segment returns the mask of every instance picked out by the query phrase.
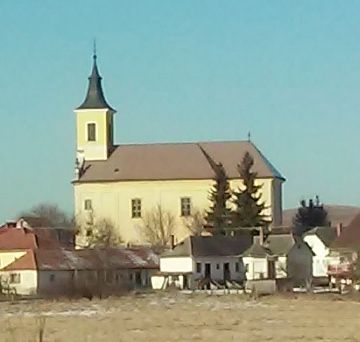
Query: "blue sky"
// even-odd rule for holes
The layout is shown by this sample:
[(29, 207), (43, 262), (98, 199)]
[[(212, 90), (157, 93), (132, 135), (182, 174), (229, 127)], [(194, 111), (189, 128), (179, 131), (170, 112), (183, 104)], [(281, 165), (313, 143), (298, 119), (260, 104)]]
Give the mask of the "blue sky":
[(274, 1), (210, 1), (191, 0), (171, 1), (118, 1), (50, 1), (0, 1), (0, 118), (1, 155), (0, 178), (0, 220), (14, 217), (21, 210), (43, 201), (54, 202), (68, 211), (72, 211), (73, 199), (71, 180), (73, 175), (75, 131), (73, 109), (83, 101), (91, 66), (92, 39), (97, 38), (99, 66), (108, 102), (117, 109), (115, 138), (119, 143), (192, 141), (245, 139), (249, 130), (255, 143), (287, 179), (284, 189), (284, 207), (295, 207), (300, 199), (318, 194), (324, 202), (359, 205), (360, 135), (360, 36), (360, 1)]

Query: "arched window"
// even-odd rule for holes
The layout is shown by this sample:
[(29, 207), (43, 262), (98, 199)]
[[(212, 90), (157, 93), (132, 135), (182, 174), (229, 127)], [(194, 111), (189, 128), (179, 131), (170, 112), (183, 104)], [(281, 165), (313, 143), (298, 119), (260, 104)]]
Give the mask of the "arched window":
[(96, 141), (96, 124), (94, 123), (88, 123), (87, 126), (87, 141)]

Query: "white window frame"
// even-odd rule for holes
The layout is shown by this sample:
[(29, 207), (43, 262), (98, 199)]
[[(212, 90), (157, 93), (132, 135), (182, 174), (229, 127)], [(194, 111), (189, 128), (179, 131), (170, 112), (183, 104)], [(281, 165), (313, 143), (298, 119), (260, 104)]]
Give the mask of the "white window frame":
[[(180, 200), (180, 216), (182, 217), (186, 217), (191, 216), (192, 212), (192, 202), (191, 197), (187, 196), (188, 197), (181, 197)], [(188, 199), (188, 203), (183, 203), (187, 201)]]
[(142, 217), (142, 199), (140, 198), (135, 198), (131, 199), (131, 218), (136, 219), (137, 219)]

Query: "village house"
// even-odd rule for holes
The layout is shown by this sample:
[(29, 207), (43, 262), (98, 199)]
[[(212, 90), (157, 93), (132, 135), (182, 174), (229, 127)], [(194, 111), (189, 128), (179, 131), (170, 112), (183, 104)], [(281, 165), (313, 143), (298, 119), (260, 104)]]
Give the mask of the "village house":
[(24, 226), (15, 222), (11, 223), (7, 223), (0, 227), (0, 269), (5, 267), (17, 259), (24, 255), (27, 250), (46, 249), (74, 249), (74, 235), (71, 231), (59, 229), (33, 228), (29, 227), (25, 228)]
[(19, 220), (7, 222), (0, 226), (0, 249), (15, 247), (13, 248), (64, 248), (71, 249), (75, 248), (75, 234), (74, 230), (68, 228), (40, 227), (31, 225), (26, 221), (21, 218)]
[(313, 259), (313, 281), (328, 281), (328, 267), (335, 262), (338, 258), (331, 254), (330, 247), (334, 241), (341, 233), (342, 227), (339, 223), (336, 228), (327, 226), (325, 227), (316, 227), (310, 230), (304, 234), (303, 239), (308, 245), (312, 250), (314, 254)]
[(34, 249), (11, 252), (18, 253), (18, 257), (13, 261), (0, 269), (1, 285), (2, 290), (20, 295), (28, 295), (40, 297), (53, 296), (82, 296), (91, 297), (96, 295), (101, 296), (107, 294), (117, 294), (135, 288), (149, 288), (151, 276), (158, 270), (158, 257), (150, 248), (125, 248), (121, 249), (99, 249), (77, 250), (51, 249)]
[(259, 192), (266, 208), (263, 213), (269, 216), (273, 225), (282, 225), (282, 185), (285, 179), (251, 141), (202, 142), (186, 143), (124, 144), (118, 145), (114, 144), (114, 115), (116, 111), (108, 103), (105, 98), (97, 65), (95, 54), (87, 93), (83, 103), (75, 109), (77, 138), (76, 143), (77, 152), (74, 187), (75, 216), (80, 227), (90, 226), (94, 221), (104, 219), (109, 220), (117, 230), (122, 239), (127, 243), (139, 244), (146, 242), (143, 232), (144, 219), (159, 206), (174, 217), (176, 228), (174, 232), (177, 242), (183, 239), (190, 234), (184, 221), (196, 212), (209, 208), (208, 194), (214, 182), (215, 173), (212, 165), (222, 163), (229, 179), (231, 189), (238, 189), (242, 184), (237, 168), (246, 152), (250, 153), (254, 160), (254, 170), (257, 174), (256, 185), (263, 185)]
[(260, 279), (291, 279), (294, 284), (309, 285), (312, 277), (312, 260), (313, 254), (309, 246), (303, 242), (301, 238), (296, 238), (291, 234), (280, 234), (270, 235), (264, 240), (262, 233), (258, 236), (254, 237), (254, 241), (251, 247), (242, 253), (242, 259), (246, 272), (246, 279), (250, 281)]
[(354, 285), (357, 281), (355, 274), (355, 265), (357, 262), (359, 256), (360, 244), (360, 213), (358, 213), (349, 224), (349, 225), (339, 232), (338, 236), (330, 246), (330, 256), (332, 257), (331, 262), (328, 266), (328, 275), (331, 285), (341, 288), (346, 285)]
[(169, 286), (175, 286), (181, 289), (189, 289), (202, 288), (210, 283), (216, 285), (234, 286), (243, 284), (245, 271), (240, 255), (252, 244), (252, 235), (246, 234), (247, 235), (229, 236), (218, 235), (212, 236), (189, 236), (179, 243), (174, 248), (163, 253), (160, 258), (160, 272), (156, 275), (152, 277), (152, 284), (154, 289), (163, 289)]

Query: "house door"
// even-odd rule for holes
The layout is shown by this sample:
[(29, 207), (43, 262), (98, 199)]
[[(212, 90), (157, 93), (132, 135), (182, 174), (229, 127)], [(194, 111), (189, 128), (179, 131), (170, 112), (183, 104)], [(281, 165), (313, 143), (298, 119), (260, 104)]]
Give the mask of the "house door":
[(211, 278), (211, 264), (209, 263), (205, 263), (205, 278)]
[(142, 283), (141, 272), (136, 272), (135, 277), (135, 283), (137, 287), (141, 287), (142, 285)]
[(206, 289), (210, 289), (211, 275), (211, 264), (209, 263), (205, 263), (205, 275), (206, 283), (205, 287)]
[(268, 260), (268, 278), (270, 279), (274, 279), (276, 278), (275, 271), (275, 261), (273, 260)]
[(224, 263), (223, 272), (223, 280), (226, 281), (230, 280), (230, 268), (229, 263)]

